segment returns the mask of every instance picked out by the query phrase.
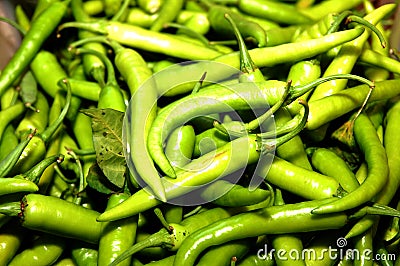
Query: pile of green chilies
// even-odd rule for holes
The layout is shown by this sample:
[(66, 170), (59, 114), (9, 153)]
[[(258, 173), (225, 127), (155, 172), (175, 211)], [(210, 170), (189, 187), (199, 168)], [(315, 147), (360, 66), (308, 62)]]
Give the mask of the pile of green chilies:
[(15, 6), (15, 21), (1, 18), (19, 31), (22, 41), (16, 52), (0, 72), (0, 265), (279, 265), (400, 265), (399, 193), (400, 179), (400, 67), (396, 23), (397, 1), (381, 3), (367, 0), (325, 1), (307, 0), (38, 0), (33, 11), (20, 4)]

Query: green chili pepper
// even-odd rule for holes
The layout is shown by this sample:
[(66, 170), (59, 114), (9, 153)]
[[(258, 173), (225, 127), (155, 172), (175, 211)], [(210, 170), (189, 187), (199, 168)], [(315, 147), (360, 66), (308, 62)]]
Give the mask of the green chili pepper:
[(17, 253), (25, 238), (27, 234), (26, 229), (19, 225), (15, 219), (11, 219), (9, 222), (0, 229), (0, 263), (3, 265), (8, 265), (9, 262)]
[[(366, 42), (370, 35), (370, 31), (368, 29), (359, 37), (354, 40), (343, 45), (340, 50), (339, 53), (328, 66), (323, 75), (323, 76), (330, 75), (338, 73), (350, 73), (361, 52), (365, 42)], [(342, 90), (346, 87), (347, 81), (342, 80), (342, 81), (329, 82), (322, 84), (315, 88), (310, 98), (310, 102), (332, 94)], [(396, 6), (391, 4), (387, 4), (382, 6), (364, 17), (365, 20), (375, 25), (384, 17), (393, 11)]]
[[(290, 162), (294, 164), (302, 167), (309, 170), (312, 170), (312, 167), (308, 159), (307, 155), (305, 151), (303, 142), (300, 136), (296, 136), (276, 149), (276, 153), (279, 157)], [(282, 123), (287, 123), (287, 125), (291, 118), (290, 114), (286, 110), (282, 108), (282, 109), (278, 110), (274, 116), (275, 125), (277, 127), (275, 131), (278, 133), (279, 131), (279, 127), (285, 125)]]
[(47, 234), (42, 234), (39, 238), (35, 240), (31, 247), (28, 248), (15, 255), (8, 265), (22, 265), (26, 263), (30, 265), (50, 265), (57, 261), (63, 252), (66, 245), (65, 239), (53, 235)]
[(73, 22), (67, 22), (59, 26), (59, 30), (69, 27), (76, 27), (102, 34), (107, 34), (107, 37), (120, 43), (120, 44), (157, 53), (161, 53), (179, 58), (194, 60), (211, 59), (221, 55), (221, 53), (215, 50), (202, 46), (194, 44), (181, 40), (170, 34), (152, 31), (133, 25), (110, 21), (94, 21), (85, 23)]
[(98, 257), (98, 246), (85, 242), (74, 240), (71, 245), (71, 256), (74, 262), (79, 266), (83, 266), (88, 265), (93, 266), (97, 265)]
[(243, 266), (271, 266), (275, 265), (275, 262), (273, 258), (265, 258), (255, 254), (251, 254), (249, 255), (248, 255), (240, 261), (238, 265)]
[[(92, 243), (98, 243), (101, 233), (101, 223), (97, 222), (96, 218), (99, 214), (97, 211), (91, 210), (71, 202), (54, 197), (38, 194), (26, 194), (23, 198), (20, 203), (13, 203), (3, 204), (3, 210), (8, 208), (10, 215), (19, 216), (21, 220), (22, 226), (29, 229), (48, 233), (53, 235), (57, 235), (63, 237), (76, 239)], [(20, 205), (19, 207), (15, 205)]]
[[(208, 18), (207, 19), (207, 14), (202, 12), (193, 12), (182, 10), (178, 15), (177, 19), (176, 17), (176, 22), (181, 24), (190, 29), (202, 35), (206, 35), (209, 31), (211, 26), (210, 27), (210, 22)], [(186, 13), (189, 13), (190, 17), (184, 17)], [(179, 33), (179, 29), (178, 32), (176, 33)]]
[[(37, 80), (41, 87), (46, 93), (52, 97), (54, 97), (59, 89), (58, 82), (63, 79), (67, 78), (68, 76), (66, 72), (63, 68), (58, 61), (57, 57), (53, 53), (43, 50), (42, 49), (35, 57), (31, 63), (30, 67)], [(71, 88), (73, 94), (80, 97), (93, 101), (97, 101), (101, 90), (101, 88), (97, 83), (84, 80), (80, 80), (72, 78), (68, 78)]]
[(286, 3), (281, 3), (276, 1), (260, 0), (251, 0), (249, 1), (239, 0), (238, 5), (239, 9), (246, 13), (250, 14), (254, 16), (265, 18), (274, 21), (285, 24), (304, 24), (311, 23), (312, 19), (298, 11), (294, 6)]
[(319, 20), (325, 16), (330, 13), (338, 13), (355, 8), (360, 4), (361, 4), (363, 0), (351, 0), (344, 2), (337, 3), (339, 2), (332, 0), (327, 0), (329, 1), (324, 1), (300, 10), (299, 11), (303, 14), (311, 18), (315, 21)]
[(51, 34), (57, 26), (63, 17), (67, 9), (69, 0), (61, 2), (56, 2), (52, 4), (47, 8), (33, 21), (29, 30), (23, 39), (17, 51), (7, 65), (2, 71), (0, 75), (0, 95), (2, 95), (7, 88), (18, 78), (34, 58), (44, 42)]
[(3, 177), (7, 176), (14, 166), (18, 160), (25, 148), (33, 137), (35, 132), (32, 132), (34, 133), (28, 135), (26, 139), (20, 142), (6, 157), (0, 161), (0, 177)]
[[(83, 55), (83, 64), (85, 71), (87, 75), (92, 77), (102, 86), (104, 86), (105, 71), (105, 67), (103, 61), (95, 55), (87, 54)], [(83, 8), (83, 4), (82, 0), (71, 0), (71, 10), (74, 17), (76, 21), (80, 21), (83, 22), (92, 20), (92, 18), (87, 14)], [(88, 43), (84, 45), (84, 49), (89, 49), (94, 50), (106, 56), (106, 48), (99, 43)], [(94, 35), (94, 34), (88, 31), (80, 30), (77, 36), (81, 39), (90, 37)], [(109, 8), (105, 10), (110, 10)]]
[[(232, 171), (238, 170), (244, 167), (249, 163), (256, 162), (259, 157), (259, 153), (258, 149), (259, 145), (255, 136), (250, 136), (237, 139), (213, 152), (206, 154), (186, 165), (184, 169), (177, 171), (177, 178), (166, 181), (162, 178), (167, 193), (167, 197), (172, 199), (193, 189), (192, 185), (198, 185), (205, 184), (223, 175), (227, 175)], [(128, 199), (119, 205), (110, 210), (103, 213), (98, 217), (98, 221), (106, 221), (119, 219), (123, 217), (128, 217), (139, 213), (152, 207), (156, 206), (161, 203), (155, 196), (142, 189), (134, 194)], [(244, 152), (238, 154), (231, 151), (235, 146)], [(136, 204), (140, 198), (143, 204)], [(204, 163), (207, 163), (205, 170)], [(233, 166), (230, 162), (235, 162)], [(197, 170), (202, 169), (202, 171)]]
[[(302, 241), (298, 235), (292, 234), (283, 234), (279, 235), (273, 235), (271, 243), (273, 249), (277, 251), (282, 250), (286, 252), (282, 259), (275, 251), (274, 253), (275, 261), (278, 266), (293, 265), (306, 265), (306, 263), (298, 258), (290, 256), (288, 253), (301, 254), (303, 249), (303, 245)], [(283, 199), (281, 190), (277, 189), (275, 193), (275, 199), (274, 206), (281, 206), (285, 204)]]
[[(257, 48), (249, 51), (250, 56), (254, 62), (255, 65), (259, 67), (268, 67), (283, 63), (301, 60), (321, 54), (338, 45), (354, 39), (360, 35), (365, 30), (362, 28), (355, 29), (333, 33), (327, 36), (298, 43), (291, 43), (270, 47)], [(204, 69), (207, 69), (207, 64), (203, 65), (204, 64), (191, 64), (180, 67), (176, 67), (172, 68), (177, 79), (180, 77), (185, 77), (185, 79), (180, 84), (188, 81), (187, 78), (189, 72), (192, 77), (199, 77), (204, 73)], [(158, 94), (167, 96), (190, 92), (193, 87), (192, 83), (188, 84), (191, 86), (178, 86), (179, 90), (175, 93), (175, 88), (171, 88), (170, 84), (157, 83)], [(238, 69), (240, 68), (240, 52), (235, 52), (212, 59), (211, 63), (216, 62), (228, 65)], [(266, 57), (265, 54), (274, 54), (274, 57)], [(224, 73), (217, 77), (227, 78)], [(227, 71), (228, 69), (221, 67), (221, 70)], [(165, 73), (169, 75), (169, 71), (165, 71)], [(156, 79), (161, 78), (159, 75)], [(199, 65), (203, 66), (199, 69)], [(164, 71), (159, 73), (159, 74), (164, 73)], [(215, 73), (209, 73), (210, 75)]]
[(60, 115), (57, 120), (50, 125), (39, 135), (35, 135), (24, 150), (18, 160), (13, 169), (13, 171), (17, 171), (22, 172), (26, 171), (38, 162), (45, 156), (46, 150), (46, 145), (51, 138), (51, 137), (57, 130), (59, 126), (63, 121), (69, 108), (71, 97), (71, 91), (68, 82), (67, 84), (68, 90), (66, 103)]
[(196, 135), (194, 148), (193, 155), (195, 157), (197, 157), (203, 154), (205, 154), (222, 146), (226, 144), (230, 140), (228, 136), (215, 128), (211, 128), (211, 129), (206, 130), (201, 133)]
[(385, 185), (389, 172), (386, 153), (385, 149), (379, 139), (373, 126), (368, 117), (364, 114), (360, 114), (355, 120), (354, 129), (354, 133), (356, 141), (364, 155), (365, 159), (368, 165), (368, 175), (365, 181), (356, 189), (338, 200), (334, 204), (333, 202), (324, 206), (320, 206), (312, 212), (316, 214), (319, 214), (342, 211), (356, 207), (371, 200)]
[(2, 138), (2, 136), (6, 128), (12, 121), (16, 119), (21, 115), (23, 114), (26, 109), (24, 104), (22, 102), (18, 101), (17, 103), (5, 109), (0, 111), (1, 116), (0, 117), (0, 138)]
[(350, 192), (354, 190), (360, 186), (354, 174), (343, 159), (337, 155), (334, 151), (326, 148), (315, 148), (317, 149), (310, 148), (311, 152), (311, 157), (312, 163), (316, 170), (326, 175), (337, 179), (341, 186), (345, 191)]
[(150, 14), (142, 9), (138, 7), (133, 7), (129, 9), (127, 16), (125, 20), (125, 23), (134, 25), (139, 26), (145, 28), (149, 28), (157, 17), (157, 14)]
[[(304, 261), (306, 265), (315, 266), (320, 265), (327, 266), (334, 265), (336, 260), (343, 252), (338, 249), (332, 249), (332, 247), (336, 247), (338, 241), (344, 241), (340, 238), (341, 236), (341, 230), (326, 230), (319, 233), (321, 234), (316, 234), (312, 240), (308, 243), (306, 248), (310, 252), (305, 256)], [(331, 248), (330, 255), (326, 255), (325, 253), (328, 248)]]
[(217, 180), (206, 187), (201, 193), (201, 197), (208, 201), (220, 206), (231, 207), (237, 207), (251, 205), (259, 203), (265, 200), (271, 196), (269, 191), (259, 188), (252, 191), (238, 184), (234, 184), (228, 181), (224, 180)]
[(163, 228), (159, 231), (155, 233), (148, 238), (143, 241), (139, 242), (133, 246), (128, 249), (115, 260), (110, 265), (116, 265), (121, 262), (128, 258), (140, 250), (149, 247), (162, 246), (160, 247), (166, 248), (172, 251), (175, 251), (179, 249), (181, 244), (189, 235), (206, 226), (214, 222), (219, 220), (230, 216), (232, 214), (229, 211), (221, 208), (214, 208), (204, 212), (191, 216), (185, 219), (179, 224), (169, 224), (167, 228)]
[(254, 22), (248, 20), (243, 17), (239, 14), (234, 12), (229, 8), (224, 6), (212, 4), (204, 0), (202, 2), (207, 4), (208, 8), (208, 19), (210, 23), (211, 27), (216, 33), (221, 34), (226, 38), (231, 38), (235, 36), (232, 29), (229, 24), (225, 19), (225, 15), (228, 14), (233, 20), (244, 37), (251, 37), (255, 39), (258, 45), (258, 47), (262, 47), (266, 46), (266, 34), (264, 29), (258, 24)]
[(269, 207), (257, 212), (253, 212), (238, 214), (228, 218), (222, 219), (207, 226), (190, 235), (186, 238), (177, 252), (173, 265), (192, 265), (201, 252), (209, 247), (230, 241), (240, 239), (268, 234), (294, 233), (320, 230), (327, 229), (341, 228), (349, 221), (349, 217), (343, 213), (336, 213), (323, 216), (319, 216), (311, 213), (314, 208), (328, 202), (335, 200), (331, 198), (329, 199), (317, 200)]
[(102, 88), (99, 96), (98, 103), (98, 108), (103, 109), (111, 108), (112, 109), (123, 112), (126, 110), (126, 107), (121, 90), (117, 82), (115, 74), (114, 68), (111, 61), (105, 55), (94, 50), (83, 48), (78, 48), (74, 51), (78, 54), (91, 54), (97, 56), (105, 65), (107, 69), (107, 81)]
[(1, 178), (0, 181), (0, 187), (1, 185), (0, 192), (0, 196), (19, 192), (37, 192), (39, 189), (37, 185), (33, 182), (28, 180), (16, 178)]
[(368, 265), (372, 266), (373, 264), (373, 255), (371, 252), (373, 249), (373, 233), (371, 229), (355, 239), (352, 240), (356, 243), (354, 243), (354, 247), (359, 253), (359, 255), (354, 257), (354, 264), (352, 264), (356, 266), (361, 265), (369, 266)]
[(363, 62), (378, 68), (382, 68), (390, 72), (397, 73), (395, 74), (400, 74), (400, 65), (399, 61), (392, 58), (388, 56), (381, 55), (381, 54), (370, 49), (364, 48), (361, 53), (359, 57), (359, 62)]
[[(304, 127), (305, 119), (303, 119), (296, 129), (287, 135), (281, 138), (275, 139), (271, 143), (265, 142), (260, 144), (257, 137), (253, 135), (249, 135), (245, 137), (238, 138), (232, 141), (212, 152), (206, 154), (186, 165), (184, 169), (177, 171), (177, 179), (161, 179), (164, 183), (166, 190), (168, 199), (172, 199), (176, 197), (181, 196), (193, 190), (195, 186), (203, 185), (216, 179), (227, 175), (245, 167), (248, 164), (256, 163), (260, 158), (260, 150), (263, 146), (270, 147), (275, 145), (278, 146), (297, 134)], [(110, 210), (103, 213), (98, 217), (98, 221), (106, 221), (119, 219), (140, 213), (161, 203), (154, 195), (150, 194), (143, 189), (134, 194), (128, 199), (119, 205)], [(287, 171), (287, 164), (284, 168), (277, 167), (275, 173), (277, 179), (282, 181), (281, 175), (286, 173), (288, 177), (299, 178), (291, 172)], [(334, 189), (321, 189), (324, 197), (330, 197), (339, 187), (337, 182)], [(308, 178), (313, 175), (313, 171), (308, 171), (304, 174), (304, 178)], [(318, 189), (314, 185), (313, 181), (306, 181), (305, 183), (312, 185), (316, 191)], [(297, 189), (305, 194), (304, 186), (302, 187)], [(263, 158), (265, 163), (272, 160)], [(235, 153), (235, 150), (240, 150), (240, 153)], [(261, 172), (262, 179), (265, 175)], [(289, 185), (283, 181), (282, 183)]]
[(193, 127), (189, 125), (184, 125), (184, 126), (176, 128), (171, 134), (168, 138), (165, 149), (165, 153), (171, 164), (175, 169), (183, 167), (190, 162), (192, 157), (195, 141), (195, 133)]
[(157, 13), (160, 9), (164, 2), (164, 0), (138, 0), (137, 3), (137, 4), (141, 9), (150, 14), (152, 14)]
[[(128, 218), (117, 221), (104, 223), (101, 236), (99, 242), (98, 265), (108, 265), (114, 261), (117, 257), (134, 244), (136, 238), (137, 220), (137, 216)], [(124, 193), (111, 195), (108, 201), (106, 210), (113, 207), (127, 199), (128, 195)], [(128, 259), (119, 265), (130, 265), (132, 260)]]
[[(171, 177), (175, 176), (174, 171), (164, 154), (162, 148), (165, 136), (168, 136), (172, 130), (193, 117), (215, 113), (236, 110), (241, 110), (263, 108), (267, 106), (273, 105), (281, 100), (286, 91), (287, 83), (275, 80), (268, 80), (268, 81), (252, 83), (250, 88), (247, 82), (234, 84), (228, 88), (221, 86), (216, 90), (203, 89), (199, 92), (193, 95), (189, 95), (171, 103), (160, 112), (155, 119), (150, 129), (148, 143), (149, 151), (154, 161), (167, 176)], [(302, 86), (292, 87), (289, 88), (289, 103), (293, 99), (303, 94), (321, 82), (325, 82), (327, 80), (323, 78)], [(341, 76), (331, 76), (332, 80)], [(351, 76), (342, 76), (344, 78)]]
[[(313, 102), (309, 103), (310, 112), (306, 128), (309, 130), (313, 130), (361, 106), (368, 95), (370, 88), (364, 85), (360, 85), (350, 88)], [(368, 102), (373, 102), (379, 100), (389, 99), (399, 94), (399, 80), (395, 79), (380, 81), (375, 83), (370, 97)]]
[(0, 140), (0, 162), (12, 152), (18, 145), (20, 141), (16, 135), (14, 126), (10, 123), (5, 129)]
[(28, 109), (23, 119), (19, 123), (16, 129), (16, 133), (19, 138), (23, 137), (31, 131), (35, 130), (39, 133), (42, 133), (46, 128), (48, 124), (49, 109), (49, 105), (48, 101), (43, 93), (38, 92), (37, 99), (35, 106), (36, 110)]
[(250, 249), (251, 245), (255, 242), (253, 237), (248, 239), (244, 239), (232, 241), (223, 244), (218, 246), (213, 247), (206, 251), (199, 259), (197, 265), (201, 266), (202, 265), (206, 266), (207, 265), (229, 265), (233, 257), (239, 261)]
[[(132, 130), (130, 131), (131, 135), (126, 137), (130, 146), (135, 152), (130, 152), (135, 170), (131, 170), (132, 177), (136, 183), (140, 183), (140, 178), (142, 178), (146, 184), (150, 185), (154, 193), (161, 199), (165, 199), (164, 190), (160, 182), (158, 173), (147, 153), (146, 139), (149, 128), (156, 114), (156, 108), (157, 92), (154, 90), (139, 90), (139, 88), (147, 79), (151, 77), (152, 73), (139, 53), (131, 49), (123, 47), (114, 41), (108, 41), (107, 43), (112, 46), (116, 53), (115, 59), (115, 63), (119, 71), (126, 81), (132, 96), (131, 102), (127, 110), (130, 118)], [(140, 115), (145, 111), (150, 110), (147, 116)], [(105, 41), (103, 37), (100, 41)]]
[(151, 31), (161, 31), (163, 28), (164, 24), (174, 21), (178, 14), (181, 10), (183, 8), (184, 2), (183, 0), (164, 0), (158, 12), (158, 16), (157, 17), (153, 23), (150, 28)]
[[(398, 128), (397, 120), (400, 109), (400, 104), (394, 104), (389, 110), (386, 115), (386, 122), (384, 140), (384, 145), (388, 161), (389, 172), (388, 179), (385, 185), (382, 189), (377, 195), (375, 201), (381, 204), (385, 205), (390, 203), (396, 192), (400, 184), (399, 174), (400, 170), (400, 167), (398, 163), (399, 156), (398, 149), (396, 149), (396, 146), (399, 141), (399, 135), (395, 133)], [(368, 217), (368, 216), (354, 225), (352, 229), (347, 233), (346, 238), (349, 238), (360, 234), (367, 229), (372, 226), (375, 220), (373, 217)]]

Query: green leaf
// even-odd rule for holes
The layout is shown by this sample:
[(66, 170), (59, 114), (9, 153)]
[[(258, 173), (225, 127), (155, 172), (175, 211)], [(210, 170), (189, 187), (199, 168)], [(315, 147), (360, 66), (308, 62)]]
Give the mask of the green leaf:
[(109, 194), (115, 191), (115, 189), (111, 189), (113, 186), (108, 180), (105, 176), (97, 163), (94, 163), (90, 168), (87, 176), (87, 180), (88, 186), (97, 191), (101, 193), (108, 194)]
[(30, 106), (34, 104), (36, 102), (37, 98), (37, 91), (38, 91), (37, 87), (37, 83), (35, 78), (31, 72), (27, 71), (25, 75), (23, 77), (20, 83), (19, 88), (20, 86), (20, 91), (19, 91), (21, 98), (25, 105)]
[(100, 109), (93, 108), (82, 110), (82, 112), (92, 118), (92, 126), (94, 146), (96, 153), (96, 159), (99, 166), (108, 180), (108, 181), (119, 188), (123, 188), (125, 181), (125, 175), (127, 168), (125, 158), (123, 152), (122, 132), (122, 128), (124, 113), (122, 112), (111, 109)]

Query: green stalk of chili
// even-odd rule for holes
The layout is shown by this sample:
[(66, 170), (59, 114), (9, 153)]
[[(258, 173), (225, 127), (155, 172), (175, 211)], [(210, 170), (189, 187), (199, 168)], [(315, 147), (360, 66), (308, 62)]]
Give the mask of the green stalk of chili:
[[(377, 81), (380, 80), (388, 79), (390, 74), (386, 69), (382, 69), (373, 67), (371, 68), (367, 68), (365, 72), (366, 76), (372, 79)], [(381, 46), (379, 38), (378, 39), (376, 35), (372, 35), (371, 38), (371, 46), (372, 50), (387, 57), (389, 57), (389, 53), (390, 53), (389, 49), (390, 47), (389, 46), (383, 47)], [(383, 33), (383, 37), (386, 43), (389, 43), (388, 37), (382, 24), (382, 22), (379, 22), (376, 26), (379, 31)], [(374, 11), (375, 9), (374, 5), (368, 1), (363, 2), (366, 12), (370, 13)]]
[(67, 10), (69, 0), (61, 2), (56, 2), (52, 4), (45, 10), (32, 22), (31, 27), (23, 39), (17, 51), (7, 65), (2, 71), (0, 75), (0, 95), (18, 78), (33, 59), (43, 44), (58, 25)]
[(320, 206), (313, 210), (313, 213), (318, 214), (337, 212), (347, 210), (358, 206), (371, 200), (385, 185), (389, 172), (386, 153), (385, 149), (379, 139), (373, 126), (368, 117), (364, 114), (360, 114), (355, 120), (354, 129), (354, 133), (357, 143), (362, 151), (368, 166), (368, 175), (366, 179), (358, 188), (341, 198), (329, 204)]

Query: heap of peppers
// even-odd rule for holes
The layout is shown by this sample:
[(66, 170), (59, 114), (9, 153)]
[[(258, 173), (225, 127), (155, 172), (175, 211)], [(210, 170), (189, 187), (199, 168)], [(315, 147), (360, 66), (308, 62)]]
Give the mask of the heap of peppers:
[(345, 1), (289, 0), (38, 0), (33, 11), (20, 4), (15, 6), (15, 21), (1, 18), (16, 28), (21, 36), (21, 44), (0, 73), (0, 265), (311, 265), (400, 265), (400, 148), (400, 106), (399, 7), (395, 1), (349, 0)]

